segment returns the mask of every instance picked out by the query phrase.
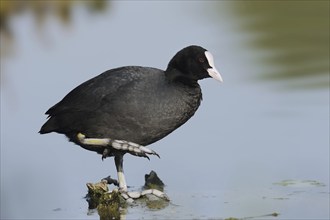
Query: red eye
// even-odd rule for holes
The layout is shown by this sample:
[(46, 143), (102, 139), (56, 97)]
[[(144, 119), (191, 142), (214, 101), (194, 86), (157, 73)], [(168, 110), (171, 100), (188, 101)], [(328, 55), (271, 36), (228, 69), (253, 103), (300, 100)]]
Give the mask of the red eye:
[(201, 57), (198, 59), (200, 63), (204, 63), (205, 61), (206, 60), (202, 57)]

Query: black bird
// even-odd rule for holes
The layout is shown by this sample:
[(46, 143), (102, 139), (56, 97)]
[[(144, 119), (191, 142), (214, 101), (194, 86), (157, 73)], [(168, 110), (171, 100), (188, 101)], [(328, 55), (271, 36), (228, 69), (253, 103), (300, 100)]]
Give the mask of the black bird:
[(144, 147), (161, 139), (183, 124), (194, 115), (200, 104), (202, 95), (198, 80), (210, 77), (222, 82), (221, 76), (215, 67), (212, 54), (200, 46), (188, 46), (177, 53), (170, 61), (165, 71), (156, 68), (136, 66), (127, 66), (109, 70), (81, 84), (66, 95), (62, 100), (47, 111), (48, 121), (41, 127), (40, 134), (54, 132), (65, 134), (71, 141), (85, 149), (102, 154), (102, 158), (114, 156), (120, 190), (127, 191), (127, 187), (123, 171), (123, 154), (128, 153), (138, 156), (148, 157), (147, 154), (159, 155), (155, 152)]

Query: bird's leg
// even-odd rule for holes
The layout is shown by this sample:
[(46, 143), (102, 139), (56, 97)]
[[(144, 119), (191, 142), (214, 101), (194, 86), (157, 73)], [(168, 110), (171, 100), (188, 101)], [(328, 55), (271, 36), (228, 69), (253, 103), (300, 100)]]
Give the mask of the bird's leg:
[(106, 146), (110, 144), (111, 140), (112, 139), (106, 138), (86, 138), (85, 134), (79, 133), (77, 135), (78, 140), (83, 144), (87, 145), (91, 145)]
[[(119, 192), (120, 190), (122, 196), (128, 201), (133, 201), (133, 198), (137, 198), (142, 195), (153, 194), (159, 197), (168, 199), (167, 195), (156, 189), (150, 190), (146, 190), (141, 193), (135, 192), (127, 192), (127, 186), (124, 174), (123, 165), (123, 155), (127, 152), (134, 155), (143, 157), (147, 157), (149, 160), (148, 154), (153, 155), (160, 156), (156, 152), (150, 149), (138, 144), (131, 142), (123, 140), (115, 140), (108, 138), (87, 138), (83, 133), (77, 133), (77, 137), (80, 143), (87, 145), (92, 145), (102, 147), (111, 147), (116, 150), (117, 150), (114, 156), (115, 163), (117, 171), (119, 187)], [(103, 154), (102, 159), (107, 157), (109, 153), (110, 148), (105, 148)]]
[(114, 158), (117, 171), (119, 186), (119, 190), (122, 192), (127, 192), (127, 186), (124, 174), (123, 165), (123, 154), (116, 154)]
[(143, 157), (147, 157), (149, 160), (148, 154), (153, 155), (159, 156), (156, 152), (148, 148), (138, 144), (131, 142), (123, 140), (115, 140), (108, 138), (86, 138), (85, 134), (79, 133), (77, 135), (78, 140), (83, 144), (87, 145), (102, 146), (110, 146), (117, 150), (127, 152), (134, 155)]

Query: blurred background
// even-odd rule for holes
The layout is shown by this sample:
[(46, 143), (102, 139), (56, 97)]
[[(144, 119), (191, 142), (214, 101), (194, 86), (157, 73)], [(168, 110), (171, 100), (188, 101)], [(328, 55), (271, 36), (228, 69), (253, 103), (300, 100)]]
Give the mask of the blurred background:
[(201, 107), (190, 121), (166, 138), (150, 146), (161, 155), (161, 159), (153, 158), (149, 161), (127, 155), (124, 159), (128, 184), (137, 188), (143, 185), (145, 174), (154, 169), (167, 186), (166, 191), (172, 202), (168, 207), (157, 211), (141, 207), (132, 207), (127, 210), (126, 219), (143, 218), (219, 218), (236, 217), (277, 218), (268, 214), (279, 213), (281, 218), (309, 218), (328, 219), (329, 215), (329, 1), (144, 1), (68, 0), (30, 1), (20, 1), (0, 0), (1, 122), (1, 219), (34, 218), (98, 218), (97, 211), (90, 211), (84, 197), (87, 192), (85, 183), (98, 181), (108, 175), (116, 176), (113, 160), (109, 158), (102, 162), (100, 156), (69, 143), (64, 136), (53, 134), (40, 136), (37, 132), (46, 119), (44, 112), (59, 101), (72, 89), (81, 83), (111, 68), (128, 65), (139, 65), (165, 69), (172, 56), (183, 47), (194, 44), (202, 46), (212, 52), (216, 66), (224, 78), (224, 83), (220, 84), (210, 79), (202, 80), (203, 100)]

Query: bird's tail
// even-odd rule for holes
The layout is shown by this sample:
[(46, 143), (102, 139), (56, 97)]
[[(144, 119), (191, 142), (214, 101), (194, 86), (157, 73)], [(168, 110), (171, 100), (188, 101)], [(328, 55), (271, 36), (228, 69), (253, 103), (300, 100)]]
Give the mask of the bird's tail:
[(44, 134), (56, 131), (57, 127), (57, 123), (55, 117), (50, 117), (46, 123), (42, 126), (39, 132), (40, 134)]

